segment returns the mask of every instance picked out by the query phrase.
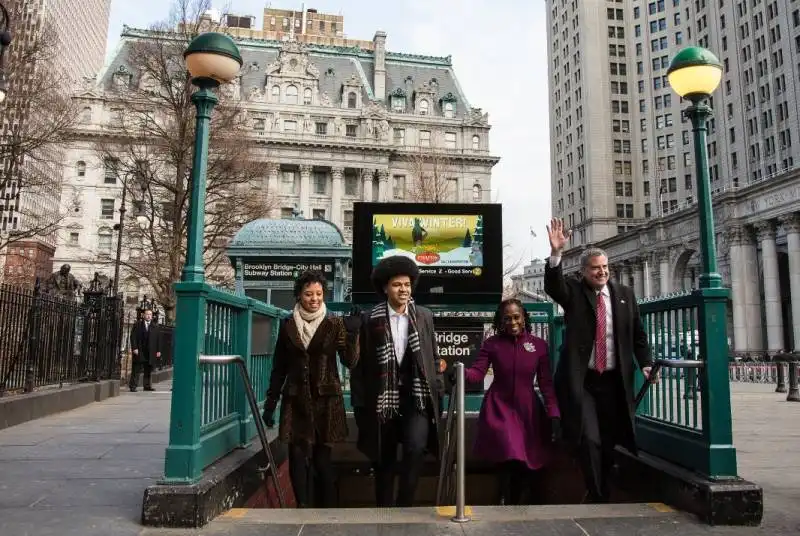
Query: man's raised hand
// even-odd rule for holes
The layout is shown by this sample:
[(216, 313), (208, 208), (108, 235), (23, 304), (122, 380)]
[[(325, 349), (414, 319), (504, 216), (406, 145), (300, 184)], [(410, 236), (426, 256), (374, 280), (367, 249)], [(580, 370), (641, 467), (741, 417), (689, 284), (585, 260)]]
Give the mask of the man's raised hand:
[(571, 237), (573, 231), (564, 229), (564, 223), (562, 219), (558, 218), (552, 218), (549, 226), (547, 226), (547, 232), (551, 247), (551, 254), (555, 255), (560, 254)]

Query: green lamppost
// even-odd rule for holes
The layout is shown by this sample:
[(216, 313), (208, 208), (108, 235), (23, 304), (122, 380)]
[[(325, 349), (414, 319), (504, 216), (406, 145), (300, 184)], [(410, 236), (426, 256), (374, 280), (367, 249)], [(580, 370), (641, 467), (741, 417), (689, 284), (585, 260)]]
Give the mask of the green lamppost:
[(207, 164), (211, 113), (218, 99), (212, 91), (222, 83), (228, 83), (237, 75), (242, 63), (240, 52), (231, 38), (223, 34), (209, 32), (197, 36), (189, 45), (184, 54), (187, 69), (198, 89), (191, 97), (196, 107), (196, 128), (191, 177), (187, 232), (187, 253), (180, 281), (174, 285), (176, 301), (172, 403), (170, 417), (170, 437), (165, 458), (165, 483), (192, 482), (200, 478), (203, 469), (208, 463), (201, 450), (202, 375), (197, 357), (205, 351), (204, 342), (208, 295), (213, 290), (204, 281), (203, 250)]
[(700, 47), (689, 47), (680, 51), (673, 59), (667, 73), (670, 85), (679, 96), (690, 101), (691, 105), (684, 112), (691, 121), (694, 134), (694, 144), (700, 237), (703, 272), (699, 280), (700, 288), (720, 288), (723, 280), (717, 270), (715, 238), (706, 143), (707, 121), (713, 114), (713, 110), (706, 102), (721, 81), (722, 66), (717, 58), (709, 51)]
[(713, 112), (707, 101), (721, 82), (722, 66), (716, 56), (702, 47), (689, 47), (680, 51), (673, 59), (667, 73), (670, 85), (677, 94), (692, 104), (683, 112), (691, 120), (694, 137), (695, 169), (699, 224), (699, 237), (703, 268), (699, 283), (699, 290), (694, 293), (693, 300), (697, 307), (699, 338), (698, 358), (705, 362), (701, 371), (702, 385), (702, 442), (684, 443), (681, 447), (699, 472), (716, 479), (736, 478), (737, 474), (736, 453), (733, 443), (728, 367), (727, 320), (727, 303), (730, 293), (722, 284), (722, 278), (717, 269), (716, 246), (706, 142), (707, 122)]
[(234, 79), (242, 65), (242, 59), (237, 46), (229, 36), (214, 32), (209, 32), (200, 35), (192, 40), (184, 54), (187, 68), (192, 78), (192, 83), (200, 88), (191, 96), (197, 110), (194, 153), (191, 180), (191, 194), (187, 235), (187, 254), (181, 277), (183, 282), (204, 282), (203, 252), (205, 188), (209, 139), (209, 127), (212, 110), (219, 100), (212, 90), (222, 83), (228, 83)]

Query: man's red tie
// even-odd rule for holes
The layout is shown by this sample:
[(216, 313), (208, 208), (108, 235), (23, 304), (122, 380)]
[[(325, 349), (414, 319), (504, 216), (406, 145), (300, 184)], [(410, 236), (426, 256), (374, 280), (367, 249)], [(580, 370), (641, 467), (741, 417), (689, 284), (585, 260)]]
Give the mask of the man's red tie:
[(602, 294), (597, 294), (596, 321), (595, 346), (595, 370), (601, 373), (605, 371), (607, 364), (606, 318), (606, 308), (604, 298)]

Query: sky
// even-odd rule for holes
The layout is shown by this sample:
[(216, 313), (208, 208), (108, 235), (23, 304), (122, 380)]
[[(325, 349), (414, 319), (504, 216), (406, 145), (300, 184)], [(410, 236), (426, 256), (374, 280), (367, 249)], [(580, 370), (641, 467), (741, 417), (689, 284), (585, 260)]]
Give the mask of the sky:
[[(549, 220), (551, 212), (547, 76), (546, 2), (525, 0), (400, 0), (385, 3), (363, 0), (316, 0), (305, 5), (324, 13), (341, 13), (344, 17), (345, 34), (349, 37), (370, 40), (378, 29), (387, 32), (387, 49), (394, 52), (413, 53), (437, 56), (452, 56), (456, 76), (470, 104), (489, 113), (491, 153), (502, 160), (492, 169), (491, 201), (503, 203), (503, 243), (509, 245), (506, 263), (521, 260), (525, 264), (535, 257), (544, 258), (550, 253), (545, 226)], [(109, 54), (116, 48), (123, 24), (143, 29), (168, 17), (172, 2), (168, 0), (112, 0), (108, 46)], [(230, 12), (242, 15), (254, 15), (260, 28), (266, 0), (228, 0), (215, 2), (214, 7), (221, 10), (228, 6)], [(271, 1), (271, 7), (300, 10), (302, 4), (299, 0)], [(373, 8), (386, 4), (385, 12)]]

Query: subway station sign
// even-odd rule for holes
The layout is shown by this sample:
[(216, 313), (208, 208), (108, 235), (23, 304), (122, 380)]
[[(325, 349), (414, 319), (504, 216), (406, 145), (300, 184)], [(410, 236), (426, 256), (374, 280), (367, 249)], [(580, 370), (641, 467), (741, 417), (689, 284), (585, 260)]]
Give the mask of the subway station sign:
[(334, 281), (335, 269), (335, 260), (322, 260), (306, 258), (285, 258), (253, 259), (242, 259), (243, 281), (250, 281), (293, 282), (303, 272), (307, 270), (314, 270), (322, 272), (330, 284)]
[[(483, 340), (486, 327), (485, 319), (475, 318), (457, 318), (435, 317), (434, 320), (439, 357), (447, 362), (448, 371), (458, 361), (464, 362), (465, 368), (470, 367), (478, 355)], [(466, 386), (466, 392), (479, 393), (484, 392), (484, 384), (468, 384)], [(447, 385), (448, 390), (452, 387)]]

